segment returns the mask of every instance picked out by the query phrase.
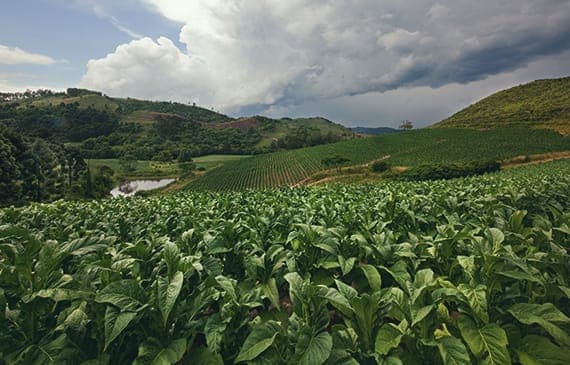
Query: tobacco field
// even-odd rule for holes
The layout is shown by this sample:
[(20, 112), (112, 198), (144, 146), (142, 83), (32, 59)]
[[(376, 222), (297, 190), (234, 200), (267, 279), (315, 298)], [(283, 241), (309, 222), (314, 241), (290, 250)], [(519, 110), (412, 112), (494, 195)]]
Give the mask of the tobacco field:
[(324, 187), (232, 192), (186, 192), (166, 196), (81, 202), (62, 202), (0, 209), (0, 363), (13, 364), (312, 364), (524, 364), (570, 364), (570, 162), (556, 162), (463, 179), (425, 182), (389, 182), (371, 185), (333, 185)]

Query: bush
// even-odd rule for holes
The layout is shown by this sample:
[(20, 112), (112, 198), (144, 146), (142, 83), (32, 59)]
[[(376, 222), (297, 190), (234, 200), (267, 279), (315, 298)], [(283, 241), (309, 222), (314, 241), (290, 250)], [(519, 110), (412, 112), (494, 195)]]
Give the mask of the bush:
[(493, 161), (477, 161), (464, 164), (428, 165), (423, 165), (411, 168), (400, 174), (400, 179), (416, 181), (429, 180), (436, 180), (457, 178), (495, 172), (500, 170), (500, 163)]
[(388, 170), (390, 166), (389, 165), (386, 161), (374, 161), (376, 162), (372, 163), (371, 168), (372, 171), (378, 173), (384, 172)]

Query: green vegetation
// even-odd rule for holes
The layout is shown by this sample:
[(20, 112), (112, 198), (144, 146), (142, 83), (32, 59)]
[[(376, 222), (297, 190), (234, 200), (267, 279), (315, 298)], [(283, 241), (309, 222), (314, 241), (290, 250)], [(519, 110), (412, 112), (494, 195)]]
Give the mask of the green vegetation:
[(351, 165), (357, 165), (388, 156), (386, 162), (392, 166), (413, 166), (472, 162), (479, 161), (501, 160), (521, 155), (570, 150), (570, 139), (550, 130), (515, 128), (480, 131), (475, 130), (434, 128), (346, 141), (332, 144), (256, 156), (238, 161), (228, 163), (222, 168), (211, 171), (188, 185), (192, 189), (224, 190), (257, 189), (271, 188), (295, 184), (326, 168), (322, 160), (339, 155), (349, 160)]
[(0, 122), (18, 132), (30, 137), (39, 137), (55, 143), (72, 143), (80, 149), (85, 158), (98, 159), (121, 158), (129, 155), (139, 160), (174, 161), (181, 155), (200, 156), (211, 154), (252, 154), (317, 145), (355, 137), (354, 133), (348, 129), (322, 118), (283, 119), (278, 120), (257, 116), (249, 118), (234, 119), (216, 112), (192, 105), (168, 102), (155, 102), (132, 99), (111, 98), (94, 91), (78, 89), (68, 89), (66, 93), (55, 93), (43, 90), (28, 93), (0, 94)]
[(44, 202), (67, 197), (74, 198), (86, 196), (93, 196), (94, 192), (88, 176), (86, 165), (78, 151), (73, 148), (47, 142), (41, 139), (26, 138), (0, 124), (0, 206), (25, 204), (29, 202)]
[(570, 76), (561, 79), (539, 80), (496, 93), (462, 110), (434, 126), (437, 127), (495, 128), (500, 127), (520, 126), (547, 128), (554, 129), (564, 134), (570, 134)]
[(221, 364), (225, 363), (320, 364), (566, 364), (570, 363), (570, 255), (570, 161), (563, 161), (463, 179), (429, 182), (391, 182), (380, 185), (337, 185), (328, 187), (221, 193), (187, 193), (158, 197), (82, 202), (63, 202), (0, 210), (0, 357), (4, 363), (43, 364)]
[(500, 170), (501, 166), (499, 162), (495, 161), (481, 161), (462, 164), (448, 164), (422, 165), (410, 168), (403, 172), (398, 177), (405, 180), (419, 181), (426, 180), (431, 180), (450, 179), (496, 172)]

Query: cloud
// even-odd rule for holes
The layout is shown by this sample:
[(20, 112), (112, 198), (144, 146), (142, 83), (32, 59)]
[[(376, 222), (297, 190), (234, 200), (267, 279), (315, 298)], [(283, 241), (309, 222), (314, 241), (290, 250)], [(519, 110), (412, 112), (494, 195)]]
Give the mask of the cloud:
[(405, 87), (439, 87), (454, 83), (468, 83), (518, 69), (547, 55), (558, 54), (570, 48), (570, 2), (555, 0), (508, 0), (497, 2), (489, 0), (474, 2), (463, 0), (384, 2), (373, 0), (357, 0), (350, 2), (332, 2), (324, 0), (267, 0), (260, 2), (237, 0), (140, 0), (153, 11), (181, 25), (179, 40), (185, 49), (180, 49), (169, 39), (161, 38), (156, 41), (146, 38), (122, 45), (104, 58), (90, 61), (81, 83), (84, 87), (97, 88), (112, 94), (196, 102), (231, 112), (289, 105), (399, 89)]
[(57, 61), (50, 57), (45, 55), (34, 53), (28, 52), (16, 47), (15, 48), (7, 47), (9, 46), (0, 45), (0, 64), (16, 65), (21, 64), (51, 65), (57, 63)]

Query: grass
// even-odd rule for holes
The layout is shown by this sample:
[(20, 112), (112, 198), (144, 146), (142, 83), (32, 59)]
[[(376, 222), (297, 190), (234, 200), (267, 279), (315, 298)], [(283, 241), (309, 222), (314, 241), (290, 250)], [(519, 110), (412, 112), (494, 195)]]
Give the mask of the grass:
[(514, 126), (527, 126), (542, 128), (550, 128), (566, 135), (570, 134), (570, 77), (557, 79), (539, 80), (498, 92), (464, 109), (435, 125), (435, 127), (453, 127), (490, 128)]
[[(116, 179), (130, 178), (128, 179), (145, 178), (179, 177), (182, 174), (176, 162), (167, 163), (154, 161), (141, 160), (136, 161), (132, 163), (133, 170), (128, 170), (121, 164), (119, 159), (90, 159), (88, 162), (91, 168), (96, 168), (106, 166), (112, 169), (115, 173)], [(193, 159), (197, 168), (201, 167), (208, 171), (221, 166), (230, 161), (237, 161), (249, 157), (248, 155), (207, 155), (209, 156), (198, 157)]]
[(223, 168), (212, 170), (189, 184), (189, 189), (222, 191), (226, 190), (261, 189), (290, 185), (294, 185), (316, 173), (327, 168), (321, 161), (325, 158), (339, 155), (351, 160), (344, 165), (357, 165), (388, 156), (387, 161), (391, 166), (413, 166), (429, 164), (491, 160), (502, 160), (520, 155), (545, 153), (570, 150), (570, 137), (565, 137), (551, 130), (541, 129), (514, 128), (483, 131), (468, 129), (455, 129), (433, 128), (340, 142), (332, 144), (256, 156), (246, 159), (228, 162)]

